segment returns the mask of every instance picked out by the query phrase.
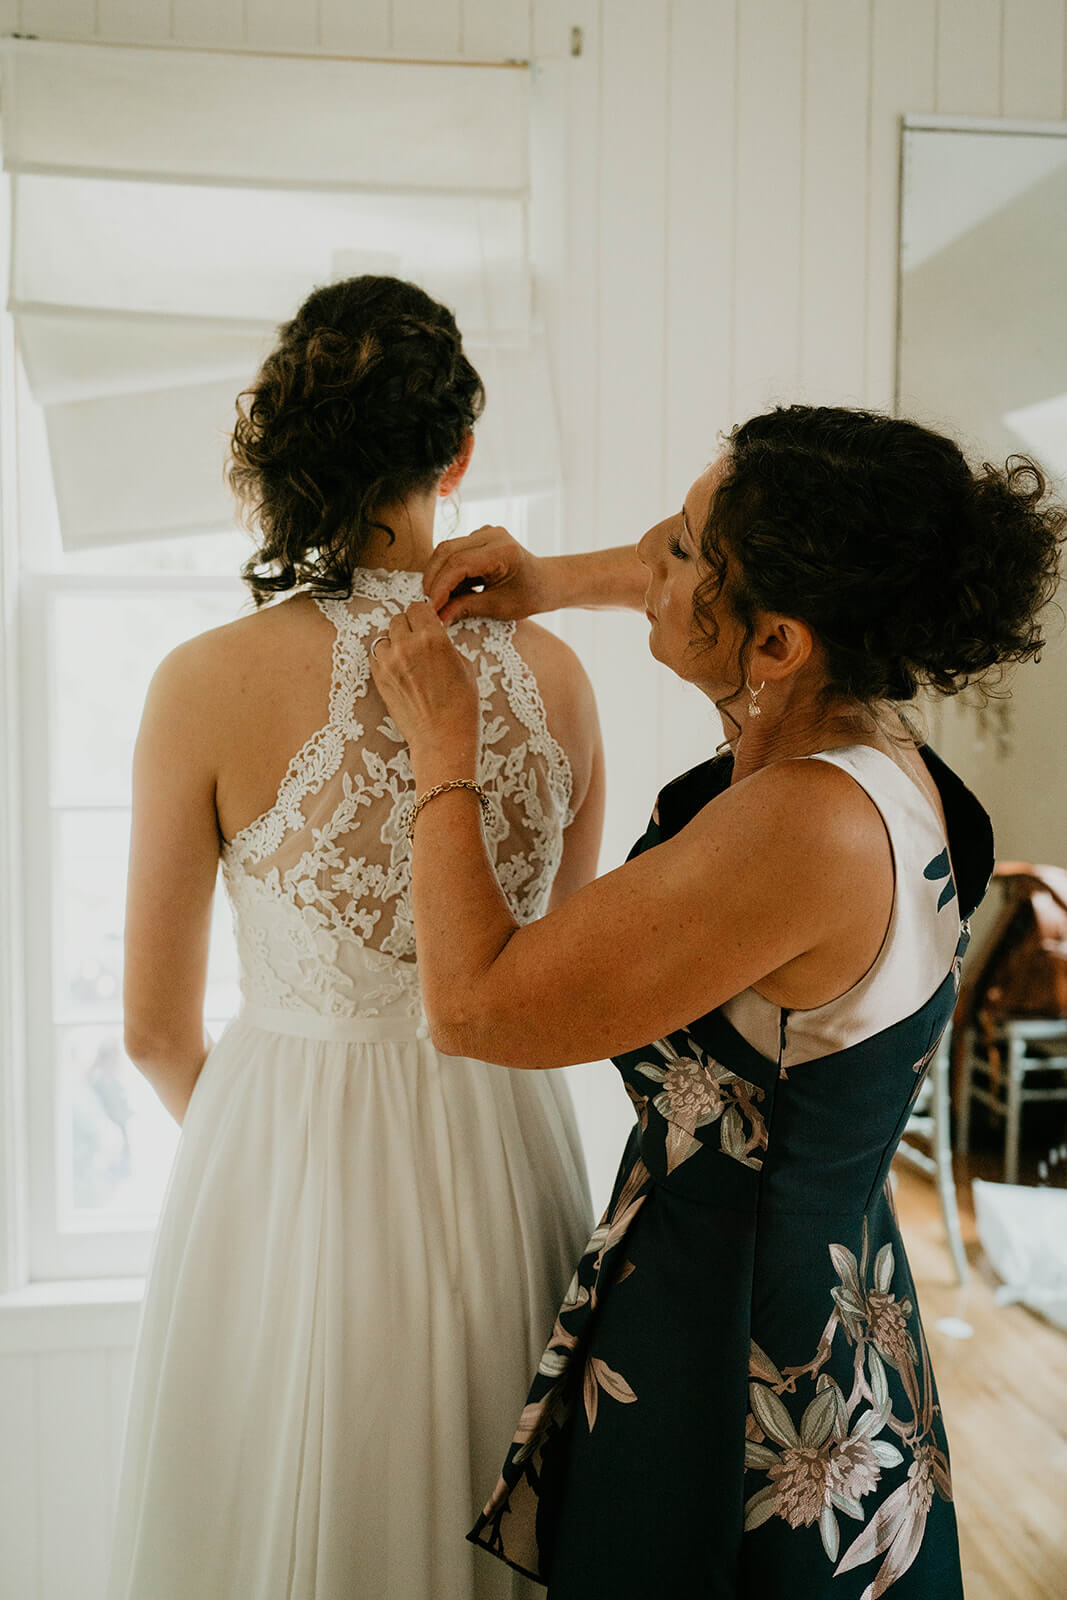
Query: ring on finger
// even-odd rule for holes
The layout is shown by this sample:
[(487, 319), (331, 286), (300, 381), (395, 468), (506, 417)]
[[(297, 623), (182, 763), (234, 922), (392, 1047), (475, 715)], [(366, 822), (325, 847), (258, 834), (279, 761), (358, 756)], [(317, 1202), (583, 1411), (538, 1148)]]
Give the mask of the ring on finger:
[(383, 642), (388, 642), (390, 636), (386, 633), (381, 633), (374, 638), (368, 646), (370, 655), (376, 659), (376, 651), (378, 646)]

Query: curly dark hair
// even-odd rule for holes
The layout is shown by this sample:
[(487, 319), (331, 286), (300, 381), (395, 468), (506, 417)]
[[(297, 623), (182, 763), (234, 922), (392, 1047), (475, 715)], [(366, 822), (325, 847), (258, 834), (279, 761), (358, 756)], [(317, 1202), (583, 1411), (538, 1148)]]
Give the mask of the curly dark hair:
[(252, 386), (238, 397), (238, 417), (232, 440), (228, 479), (247, 526), (259, 534), (259, 548), (240, 570), (258, 608), (278, 593), (306, 585), (315, 594), (349, 596), (353, 571), (373, 529), (386, 527), (375, 514), (416, 492), (427, 490), (456, 458), (484, 407), (484, 387), (466, 356), (453, 314), (416, 285), (390, 277), (366, 275), (316, 288), (280, 333)]
[(950, 696), (1004, 664), (1038, 656), (1045, 642), (1038, 617), (1056, 592), (1067, 508), (1048, 498), (1045, 475), (1031, 458), (1015, 454), (1002, 470), (987, 462), (973, 471), (956, 442), (914, 422), (860, 409), (791, 405), (755, 417), (736, 428), (727, 440), (725, 464), (699, 542), (712, 574), (697, 588), (693, 609), (702, 638), (712, 641), (718, 634), (710, 604), (720, 595), (747, 630), (739, 652), (740, 694), (745, 679), (741, 662), (759, 610), (793, 616), (809, 624), (826, 652), (829, 675), (825, 696), (843, 695), (865, 704), (910, 701), (923, 686)]

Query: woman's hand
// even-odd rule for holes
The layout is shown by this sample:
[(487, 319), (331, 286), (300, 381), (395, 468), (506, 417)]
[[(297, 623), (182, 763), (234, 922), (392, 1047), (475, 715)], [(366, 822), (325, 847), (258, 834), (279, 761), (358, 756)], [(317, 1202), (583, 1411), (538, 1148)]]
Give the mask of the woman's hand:
[[(473, 776), (477, 764), (480, 726), (479, 696), (473, 667), (455, 648), (430, 602), (417, 601), (393, 618), (386, 633), (371, 641), (369, 655), (372, 678), (391, 716), (407, 742), (419, 777), (431, 782), (454, 776)], [(431, 777), (426, 769), (432, 764), (436, 775)]]
[(501, 527), (485, 526), (466, 537), (443, 541), (436, 548), (424, 574), (423, 587), (428, 598), (444, 624), (468, 617), (490, 617), (505, 620), (518, 620), (556, 607), (546, 558), (536, 557)]

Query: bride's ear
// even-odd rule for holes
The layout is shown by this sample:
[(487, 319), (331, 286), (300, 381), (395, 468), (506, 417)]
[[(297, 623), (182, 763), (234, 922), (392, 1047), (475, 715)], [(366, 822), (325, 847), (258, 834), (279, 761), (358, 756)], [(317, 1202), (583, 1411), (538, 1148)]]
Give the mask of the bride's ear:
[(438, 494), (443, 498), (454, 492), (459, 486), (468, 469), (474, 446), (474, 434), (468, 432), (455, 459), (442, 475), (438, 487)]

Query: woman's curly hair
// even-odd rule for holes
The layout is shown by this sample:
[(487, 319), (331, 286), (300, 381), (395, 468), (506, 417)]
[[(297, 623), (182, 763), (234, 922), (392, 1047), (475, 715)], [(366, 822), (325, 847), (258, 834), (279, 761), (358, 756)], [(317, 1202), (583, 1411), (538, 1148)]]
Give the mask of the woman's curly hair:
[(753, 636), (756, 611), (793, 615), (809, 624), (827, 653), (828, 695), (843, 695), (867, 704), (910, 701), (923, 686), (950, 696), (1001, 665), (1038, 656), (1045, 642), (1038, 618), (1057, 588), (1067, 508), (1048, 498), (1044, 473), (1028, 456), (1014, 455), (1001, 470), (987, 462), (974, 472), (955, 442), (914, 422), (856, 409), (792, 405), (752, 418), (728, 436), (725, 465), (699, 542), (711, 573), (694, 595), (697, 626), (708, 641), (718, 634), (710, 604), (721, 594), (747, 630), (741, 654)]
[(369, 274), (316, 289), (279, 333), (279, 339), (250, 388), (240, 396), (227, 476), (247, 526), (259, 535), (259, 547), (240, 571), (258, 607), (278, 593), (305, 586), (318, 595), (349, 596), (353, 574), (380, 511), (416, 492), (428, 490), (459, 454), (484, 406), (484, 385), (466, 356), (453, 314), (414, 284)]

